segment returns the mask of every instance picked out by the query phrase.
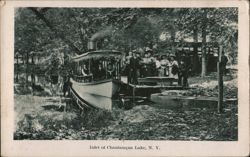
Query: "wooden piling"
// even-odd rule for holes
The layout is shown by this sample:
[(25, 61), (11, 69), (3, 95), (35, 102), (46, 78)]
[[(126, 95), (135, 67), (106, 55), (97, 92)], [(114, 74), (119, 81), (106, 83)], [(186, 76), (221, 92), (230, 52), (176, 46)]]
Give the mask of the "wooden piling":
[(220, 113), (222, 112), (223, 100), (223, 74), (221, 66), (221, 59), (223, 48), (221, 45), (219, 48), (218, 60), (217, 64), (217, 68), (218, 84), (218, 103), (217, 112)]
[(136, 85), (133, 85), (133, 104), (135, 101), (135, 93)]

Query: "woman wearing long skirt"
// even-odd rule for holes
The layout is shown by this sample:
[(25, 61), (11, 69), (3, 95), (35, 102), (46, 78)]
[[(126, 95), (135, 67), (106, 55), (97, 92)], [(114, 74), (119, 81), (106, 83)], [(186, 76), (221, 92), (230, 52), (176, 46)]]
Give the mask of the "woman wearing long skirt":
[(178, 79), (178, 62), (173, 58), (175, 57), (171, 56), (170, 59), (168, 66), (169, 72), (169, 77), (175, 78)]

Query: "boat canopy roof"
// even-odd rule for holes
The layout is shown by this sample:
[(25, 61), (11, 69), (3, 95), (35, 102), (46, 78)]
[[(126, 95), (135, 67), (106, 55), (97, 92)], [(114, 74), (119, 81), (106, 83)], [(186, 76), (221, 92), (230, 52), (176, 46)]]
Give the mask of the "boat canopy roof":
[(78, 55), (72, 58), (73, 60), (73, 61), (77, 62), (90, 59), (95, 58), (95, 59), (98, 58), (102, 58), (102, 57), (106, 58), (113, 57), (117, 57), (121, 58), (123, 54), (122, 52), (114, 50), (95, 50), (97, 51), (92, 51), (85, 53), (81, 55)]

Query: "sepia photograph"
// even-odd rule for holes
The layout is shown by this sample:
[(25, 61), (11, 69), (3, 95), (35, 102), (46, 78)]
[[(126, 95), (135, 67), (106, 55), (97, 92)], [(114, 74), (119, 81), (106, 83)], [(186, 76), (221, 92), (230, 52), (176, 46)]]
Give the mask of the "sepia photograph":
[(73, 140), (157, 140), (238, 141), (238, 100), (237, 74), (238, 40), (238, 8), (232, 8), (45, 8), (36, 8), (15, 8), (14, 83), (15, 130), (14, 140), (60, 140), (64, 139)]
[(35, 1), (13, 0), (0, 3), (1, 65), (1, 156), (44, 156), (48, 157), (55, 156), (248, 156), (249, 152), (249, 21), (249, 4), (245, 1), (231, 0), (228, 4), (223, 0), (200, 1), (202, 0), (180, 1), (170, 0), (166, 1), (158, 0), (149, 1), (139, 0), (117, 1), (113, 0), (87, 1)]

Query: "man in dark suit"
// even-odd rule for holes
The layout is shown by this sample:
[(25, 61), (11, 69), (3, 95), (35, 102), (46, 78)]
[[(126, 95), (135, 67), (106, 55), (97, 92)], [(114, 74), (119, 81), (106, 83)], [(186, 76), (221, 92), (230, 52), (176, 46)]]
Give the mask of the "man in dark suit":
[(178, 71), (178, 84), (184, 87), (188, 87), (188, 77), (191, 70), (191, 65), (188, 61), (188, 57), (186, 55), (182, 56), (182, 57), (179, 64)]
[(128, 80), (130, 80), (132, 81), (128, 83), (131, 83), (137, 84), (138, 83), (137, 72), (139, 68), (140, 64), (139, 66), (139, 57), (138, 59), (135, 52), (133, 52), (133, 57), (130, 58), (129, 69), (130, 75), (128, 75), (132, 78)]

